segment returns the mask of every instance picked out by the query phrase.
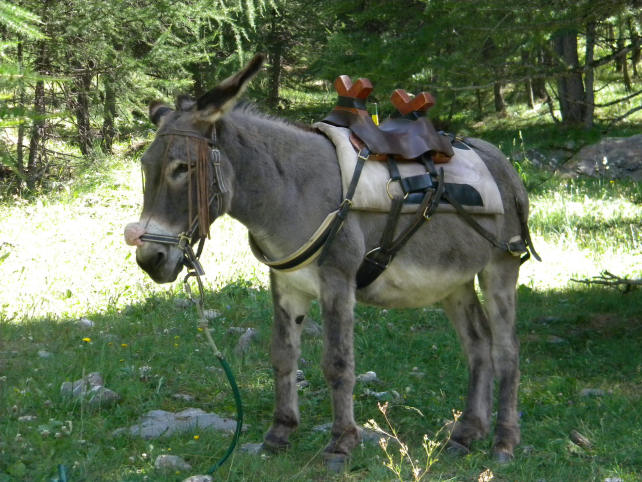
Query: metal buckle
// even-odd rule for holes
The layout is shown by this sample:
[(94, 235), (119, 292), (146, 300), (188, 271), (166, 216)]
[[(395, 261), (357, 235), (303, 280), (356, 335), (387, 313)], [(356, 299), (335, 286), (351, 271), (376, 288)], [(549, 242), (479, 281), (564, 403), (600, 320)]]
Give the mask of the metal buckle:
[[(392, 195), (390, 191), (390, 184), (393, 182), (399, 182), (399, 183), (401, 187), (401, 179), (397, 179), (391, 178), (387, 181), (386, 186), (386, 190), (388, 197), (392, 200), (396, 197)], [(403, 200), (404, 198), (404, 200), (408, 198), (408, 193), (404, 193)]]

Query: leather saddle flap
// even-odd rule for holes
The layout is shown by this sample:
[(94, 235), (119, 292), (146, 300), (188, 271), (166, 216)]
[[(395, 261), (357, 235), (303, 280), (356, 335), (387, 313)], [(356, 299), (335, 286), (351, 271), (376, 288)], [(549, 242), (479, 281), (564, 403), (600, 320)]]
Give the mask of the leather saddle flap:
[(429, 151), (439, 152), (448, 157), (452, 157), (454, 153), (448, 138), (438, 134), (430, 121), (424, 117), (413, 120), (402, 118), (389, 119), (379, 126), (375, 125), (367, 112), (355, 109), (346, 109), (336, 108), (322, 121), (335, 126), (348, 128), (365, 143), (371, 152), (394, 155), (407, 160), (414, 159)]

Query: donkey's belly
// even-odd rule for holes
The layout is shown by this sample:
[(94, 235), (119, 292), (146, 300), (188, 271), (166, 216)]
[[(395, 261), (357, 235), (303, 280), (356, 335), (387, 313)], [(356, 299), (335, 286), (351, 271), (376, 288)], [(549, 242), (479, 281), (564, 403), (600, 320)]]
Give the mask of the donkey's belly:
[(434, 268), (428, 268), (406, 260), (397, 258), (393, 261), (388, 268), (378, 279), (369, 286), (357, 291), (357, 300), (362, 303), (389, 308), (414, 308), (426, 306), (437, 302), (446, 297), (457, 287), (473, 279), (477, 270), (466, 271), (446, 270)]

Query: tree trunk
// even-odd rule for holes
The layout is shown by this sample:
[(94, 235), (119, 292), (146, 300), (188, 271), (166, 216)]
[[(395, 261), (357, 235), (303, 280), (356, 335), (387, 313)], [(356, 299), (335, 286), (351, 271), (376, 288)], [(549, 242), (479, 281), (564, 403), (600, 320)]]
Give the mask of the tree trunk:
[[(16, 166), (18, 174), (21, 178), (24, 178), (25, 171), (24, 160), (24, 139), (25, 129), (24, 118), (25, 104), (26, 100), (25, 95), (24, 79), (21, 76), (18, 87), (18, 105), (22, 112), (22, 118), (18, 126), (17, 149), (17, 155)], [(17, 59), (19, 72), (22, 76), (24, 74), (23, 53), (23, 42), (19, 41), (17, 45)]]
[(78, 137), (78, 144), (81, 151), (84, 156), (88, 155), (92, 148), (92, 141), (90, 129), (89, 98), (89, 91), (91, 86), (92, 74), (89, 65), (81, 68), (75, 83), (77, 88), (76, 109), (76, 117)]
[(641, 46), (640, 37), (638, 33), (632, 18), (628, 18), (628, 28), (630, 33), (632, 48), (631, 59), (631, 63), (633, 74), (636, 78), (639, 77), (639, 74), (637, 66), (641, 59)]
[[(548, 94), (546, 87), (546, 81), (545, 77), (541, 76), (532, 80), (531, 84), (534, 97), (538, 99), (547, 100)], [(540, 68), (550, 68), (551, 62), (550, 56), (545, 50), (540, 50), (536, 58), (536, 62), (539, 64)]]
[(115, 133), (114, 123), (116, 115), (116, 96), (113, 78), (108, 74), (104, 76), (104, 90), (105, 94), (104, 103), (104, 108), (102, 134), (102, 148), (104, 153), (112, 153), (112, 146)]
[(270, 29), (268, 53), (268, 61), (270, 64), (269, 77), (268, 94), (267, 103), (274, 109), (278, 108), (279, 98), (279, 92), (281, 72), (283, 41), (279, 18), (275, 13), (272, 18)]
[(506, 111), (506, 107), (502, 91), (502, 86), (500, 81), (495, 81), (494, 86), (494, 103), (496, 112), (503, 115)]
[(593, 127), (594, 115), (594, 105), (595, 101), (594, 96), (594, 70), (591, 65), (594, 59), (594, 54), (596, 27), (595, 21), (589, 21), (586, 26), (586, 42), (584, 74), (585, 86), (585, 102), (584, 125), (587, 129)]
[(483, 94), (481, 89), (476, 89), (475, 93), (476, 97), (477, 105), (476, 120), (479, 121), (483, 120)]
[[(29, 190), (33, 190), (40, 176), (40, 170), (42, 162), (42, 153), (40, 149), (44, 138), (46, 106), (44, 80), (37, 80), (34, 91), (34, 118), (31, 129), (28, 160), (26, 168), (27, 186)], [(38, 52), (36, 62), (37, 71), (41, 76), (47, 74), (47, 52), (45, 39), (38, 42)]]
[(581, 74), (578, 70), (579, 66), (577, 35), (576, 31), (567, 30), (559, 32), (554, 36), (554, 48), (565, 69), (574, 69), (558, 77), (558, 90), (562, 122), (567, 125), (578, 124), (582, 123), (584, 119), (584, 110), (585, 93)]
[[(533, 85), (532, 79), (528, 78), (524, 83), (525, 94), (527, 103), (530, 109), (534, 109), (535, 104), (534, 100)], [(530, 57), (529, 52), (523, 50), (521, 54), (522, 66), (529, 66), (530, 62)]]

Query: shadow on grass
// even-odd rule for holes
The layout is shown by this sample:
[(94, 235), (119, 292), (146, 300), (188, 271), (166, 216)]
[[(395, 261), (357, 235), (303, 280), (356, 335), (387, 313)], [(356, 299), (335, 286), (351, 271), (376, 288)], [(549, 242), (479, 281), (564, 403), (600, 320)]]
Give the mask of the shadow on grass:
[[(147, 474), (154, 476), (153, 461), (161, 452), (185, 455), (196, 471), (208, 468), (224, 451), (229, 439), (221, 434), (193, 433), (151, 442), (110, 435), (117, 428), (134, 424), (143, 412), (154, 409), (177, 411), (191, 406), (234, 417), (234, 402), (226, 381), (197, 328), (193, 307), (180, 304), (177, 297), (156, 295), (143, 302), (102, 314), (86, 314), (94, 327), (81, 326), (76, 320), (32, 319), (19, 324), (0, 322), (0, 413), (9, 414), (0, 421), (0, 471), (9, 474), (22, 463), (36, 480), (53, 476), (57, 463), (67, 463), (76, 479), (97, 480), (104, 478), (140, 480)], [(530, 481), (536, 475), (555, 481), (575, 472), (586, 480), (601, 474), (632, 473), (642, 462), (637, 442), (642, 432), (640, 404), (642, 360), (642, 298), (639, 291), (623, 295), (614, 290), (580, 288), (561, 291), (539, 292), (519, 287), (518, 330), (521, 342), (522, 385), (520, 394), (524, 445), (529, 448), (528, 454), (518, 452), (519, 466), (494, 467), (496, 476)], [(433, 434), (454, 409), (463, 410), (467, 366), (452, 328), (439, 309), (383, 310), (360, 306), (356, 308), (355, 344), (357, 372), (376, 371), (380, 383), (355, 386), (355, 413), (358, 423), (380, 418), (373, 392), (399, 393), (391, 398), (390, 418), (403, 440), (418, 448), (423, 434)], [(272, 309), (269, 292), (240, 281), (206, 295), (206, 305), (219, 313), (211, 325), (215, 339), (231, 364), (242, 393), (249, 430), (242, 436), (242, 442), (259, 442), (272, 419), (273, 385), (269, 354)], [(322, 469), (317, 454), (330, 436), (313, 431), (314, 426), (331, 420), (329, 397), (320, 366), (322, 338), (305, 335), (300, 365), (310, 385), (299, 392), (303, 424), (293, 439), (293, 454), (262, 462), (237, 454), (241, 464), (230, 467), (232, 480), (259, 477), (270, 463), (273, 477), (287, 477), (301, 470), (300, 460), (315, 459), (304, 478)], [(95, 411), (60, 396), (60, 385), (94, 371), (102, 372), (107, 386), (123, 396), (119, 406)], [(439, 474), (478, 475), (489, 462), (490, 439), (478, 442), (473, 456), (460, 460), (446, 458), (433, 469)], [(380, 473), (376, 447), (358, 456), (360, 474)], [(245, 355), (235, 352), (240, 329), (252, 327), (260, 333)], [(569, 442), (568, 433), (575, 428), (591, 439), (593, 448), (585, 451)], [(71, 434), (43, 436), (43, 430), (55, 431), (54, 421), (74, 421)], [(598, 389), (597, 396), (581, 396), (582, 389)], [(319, 322), (319, 308), (314, 304), (310, 315)], [(177, 393), (191, 396), (192, 400), (174, 397)], [(33, 423), (19, 417), (35, 416)]]

